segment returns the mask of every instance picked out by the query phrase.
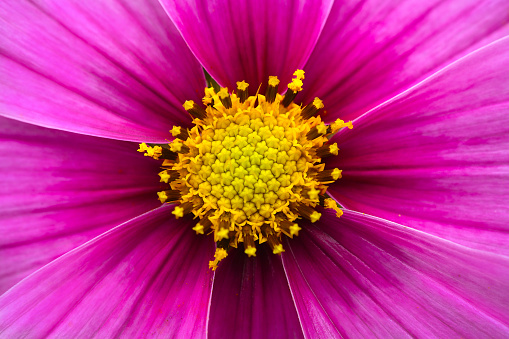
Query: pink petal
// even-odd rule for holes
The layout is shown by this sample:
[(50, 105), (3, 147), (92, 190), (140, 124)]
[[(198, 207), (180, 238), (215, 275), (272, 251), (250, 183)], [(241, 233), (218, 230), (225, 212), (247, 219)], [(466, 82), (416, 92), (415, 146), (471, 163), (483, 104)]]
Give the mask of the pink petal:
[(137, 152), (136, 144), (86, 136), (43, 128), (0, 117), (0, 294), (37, 269), (66, 252), (117, 225), (160, 205), (156, 193), (159, 187), (158, 162), (148, 158)]
[(272, 254), (268, 246), (259, 246), (255, 258), (249, 258), (242, 249), (233, 251), (219, 266), (215, 275), (209, 317), (208, 334), (212, 338), (303, 338), (302, 331), (282, 265), (280, 257)]
[(284, 265), (302, 324), (308, 338), (345, 337), (372, 337), (387, 338), (391, 337), (456, 338), (501, 338), (506, 336), (509, 330), (509, 258), (470, 249), (400, 225), (356, 212), (346, 211), (340, 219), (327, 212), (317, 224), (308, 224), (297, 239), (287, 241), (287, 250), (282, 257)]
[(202, 64), (217, 81), (231, 90), (237, 89), (235, 82), (245, 80), (250, 84), (250, 91), (254, 94), (261, 83), (266, 83), (269, 75), (278, 75), (281, 81), (280, 89), (284, 89), (289, 82), (294, 71), (304, 65), (315, 45), (332, 5), (332, 0), (294, 1), (279, 0), (275, 1), (223, 0), (216, 1), (192, 0), (160, 0), (195, 55)]
[(485, 48), (454, 64), (406, 92), (355, 121), (353, 130), (340, 133), (335, 139), (341, 149), (340, 156), (327, 164), (343, 169), (343, 177), (329, 191), (347, 208), (378, 216), (475, 248), (509, 254), (509, 210), (506, 205), (509, 194), (509, 80), (507, 73), (509, 66), (509, 37)]
[(324, 100), (326, 110), (330, 112), (329, 119), (341, 118), (350, 120), (399, 93), (432, 73), (474, 50), (509, 34), (509, 23), (507, 16), (509, 9), (509, 2), (505, 0), (433, 0), (429, 1), (415, 0), (380, 1), (376, 0), (358, 1), (336, 1), (314, 51), (305, 67), (306, 73), (303, 96), (305, 102), (317, 96)]
[(171, 208), (166, 205), (117, 227), (59, 258), (29, 277), (0, 297), (0, 333), (5, 337), (43, 337), (52, 336), (64, 338), (89, 337), (103, 338), (116, 337), (204, 337), (206, 317), (211, 287), (211, 274), (206, 262), (213, 256), (214, 246), (210, 237), (197, 237), (191, 229), (194, 221), (190, 218), (176, 222), (171, 213)]
[(60, 2), (18, 0), (0, 4), (0, 35), (4, 36), (0, 50), (0, 115), (43, 126), (92, 135), (134, 141), (164, 141), (168, 136), (168, 130), (174, 124), (190, 124), (190, 119), (182, 107), (184, 100), (193, 99), (199, 101), (205, 84), (202, 70), (157, 0), (133, 0), (82, 1), (76, 0)]

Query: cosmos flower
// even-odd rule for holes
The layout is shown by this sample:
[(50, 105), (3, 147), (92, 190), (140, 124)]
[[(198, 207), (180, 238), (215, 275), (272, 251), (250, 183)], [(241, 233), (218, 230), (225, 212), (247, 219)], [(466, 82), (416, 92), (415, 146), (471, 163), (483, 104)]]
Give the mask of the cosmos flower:
[[(0, 1), (0, 148), (0, 337), (256, 337), (505, 337), (509, 330), (509, 212), (507, 206), (509, 191), (509, 42), (508, 1), (431, 1), (185, 1), (181, 0), (35, 1)], [(262, 94), (270, 76), (278, 76), (281, 84), (289, 84), (296, 69), (306, 70), (303, 89), (294, 100), (308, 107), (317, 96), (325, 105), (319, 116), (328, 124), (340, 119), (353, 121), (353, 129), (343, 128), (329, 140), (340, 148), (338, 156), (326, 158), (326, 169), (341, 168), (344, 177), (330, 184), (326, 192), (344, 208), (339, 219), (334, 210), (317, 208), (322, 217), (314, 222), (298, 219), (299, 236), (280, 238), (285, 252), (277, 256), (266, 243), (257, 246), (256, 256), (250, 257), (240, 248), (231, 250), (214, 271), (207, 267), (216, 250), (213, 236), (195, 235), (196, 220), (188, 215), (175, 220), (173, 204), (160, 204), (155, 193), (165, 189), (157, 177), (161, 163), (136, 152), (139, 143), (168, 144), (173, 126), (193, 127), (190, 116), (181, 105), (189, 99), (200, 104), (205, 84), (204, 67), (223, 88), (236, 89), (236, 81), (249, 82), (252, 96), (260, 83)]]

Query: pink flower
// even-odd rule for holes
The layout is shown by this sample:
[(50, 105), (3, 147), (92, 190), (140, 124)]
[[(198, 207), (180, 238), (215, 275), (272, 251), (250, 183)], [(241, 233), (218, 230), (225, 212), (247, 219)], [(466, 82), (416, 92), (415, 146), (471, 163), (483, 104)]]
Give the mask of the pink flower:
[[(156, 0), (55, 1), (0, 1), (0, 158), (0, 337), (99, 337), (305, 337), (505, 337), (509, 331), (509, 73), (509, 2), (501, 0), (401, 1), (207, 1), (161, 0), (166, 12)], [(243, 79), (254, 87), (276, 74), (285, 85), (298, 67), (307, 71), (303, 90), (295, 100), (309, 103), (316, 95), (324, 101), (327, 123), (337, 118), (354, 120), (354, 130), (343, 129), (332, 138), (342, 150), (326, 166), (342, 168), (344, 176), (327, 190), (345, 209), (341, 219), (326, 211), (318, 223), (303, 223), (300, 236), (284, 241), (286, 252), (277, 257), (261, 245), (255, 258), (249, 258), (241, 251), (232, 251), (214, 273), (206, 267), (214, 252), (213, 238), (194, 235), (192, 218), (174, 219), (171, 206), (157, 202), (159, 163), (136, 152), (138, 142), (164, 143), (173, 124), (189, 127), (192, 121), (182, 107), (184, 100), (200, 101), (205, 83), (202, 66), (222, 85), (235, 89), (235, 82)]]

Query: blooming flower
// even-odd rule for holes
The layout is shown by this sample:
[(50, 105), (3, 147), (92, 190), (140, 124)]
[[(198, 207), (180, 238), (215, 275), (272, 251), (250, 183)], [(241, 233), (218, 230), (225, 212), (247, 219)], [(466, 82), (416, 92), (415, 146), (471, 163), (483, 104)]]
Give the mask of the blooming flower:
[[(502, 337), (508, 334), (509, 312), (508, 208), (509, 147), (509, 49), (507, 1), (312, 1), (162, 1), (145, 0), (131, 1), (112, 0), (98, 2), (6, 1), (0, 2), (0, 111), (1, 117), (0, 206), (0, 333), (2, 337), (138, 337), (142, 336), (225, 337), (369, 337), (373, 336)], [(205, 84), (202, 66), (223, 86), (232, 89), (242, 80), (254, 87), (277, 75), (283, 84), (289, 83), (296, 68), (306, 70), (305, 86), (295, 99), (307, 106), (318, 96), (324, 103), (323, 121), (353, 120), (354, 129), (342, 129), (329, 140), (340, 148), (338, 156), (327, 158), (326, 169), (340, 168), (344, 177), (329, 185), (327, 192), (345, 208), (339, 219), (334, 211), (317, 208), (323, 216), (314, 223), (299, 218), (299, 236), (281, 239), (285, 251), (278, 257), (263, 243), (251, 259), (241, 250), (232, 250), (214, 272), (206, 267), (216, 251), (213, 236), (195, 235), (196, 220), (186, 216), (175, 221), (172, 204), (160, 205), (156, 193), (166, 188), (159, 183), (159, 163), (136, 152), (138, 143), (167, 144), (173, 126), (192, 127), (189, 115), (181, 106), (187, 99), (199, 103)]]

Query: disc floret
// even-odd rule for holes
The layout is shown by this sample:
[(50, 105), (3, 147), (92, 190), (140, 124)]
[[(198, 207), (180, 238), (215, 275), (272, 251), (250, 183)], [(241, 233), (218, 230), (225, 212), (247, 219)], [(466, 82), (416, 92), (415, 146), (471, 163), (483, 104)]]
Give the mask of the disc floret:
[(175, 125), (170, 132), (176, 139), (169, 144), (149, 146), (141, 143), (139, 151), (156, 159), (163, 159), (163, 170), (159, 174), (162, 182), (169, 184), (169, 189), (157, 193), (161, 203), (178, 203), (173, 212), (177, 219), (191, 213), (198, 221), (193, 230), (198, 234), (212, 234), (217, 245), (215, 259), (208, 265), (215, 270), (219, 261), (225, 258), (229, 247), (236, 247), (242, 242), (247, 256), (256, 256), (256, 243), (267, 242), (275, 255), (284, 252), (281, 240), (282, 235), (292, 238), (298, 235), (299, 230), (298, 219), (305, 218), (312, 222), (318, 221), (322, 215), (315, 209), (318, 205), (336, 210), (339, 217), (342, 213), (335, 201), (326, 196), (327, 185), (342, 177), (339, 169), (326, 169), (321, 159), (339, 154), (337, 144), (329, 144), (329, 137), (343, 127), (353, 128), (351, 122), (346, 123), (339, 119), (327, 126), (316, 113), (324, 107), (322, 101), (316, 97), (310, 105), (303, 107), (292, 102), (298, 92), (302, 90), (303, 70), (297, 70), (284, 96), (278, 93), (279, 79), (274, 76), (270, 77), (265, 95), (248, 96), (248, 84), (244, 81), (237, 83), (237, 91), (231, 94), (227, 88), (221, 88), (216, 92), (213, 87), (205, 88), (204, 107), (190, 100), (184, 103), (184, 108), (193, 118), (194, 127), (189, 130)]

